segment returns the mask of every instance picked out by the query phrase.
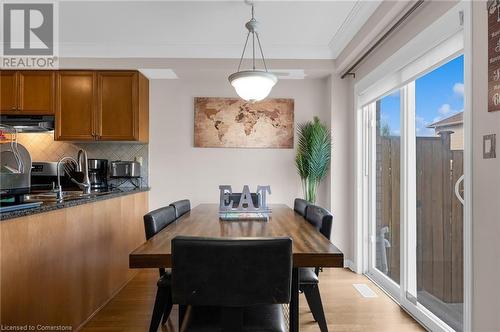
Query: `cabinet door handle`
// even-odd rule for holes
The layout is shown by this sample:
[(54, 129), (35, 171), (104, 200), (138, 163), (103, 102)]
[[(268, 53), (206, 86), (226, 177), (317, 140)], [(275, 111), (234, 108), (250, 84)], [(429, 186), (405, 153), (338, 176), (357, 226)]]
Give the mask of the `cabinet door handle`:
[(13, 107), (12, 105), (11, 110), (16, 110), (17, 109), (14, 105)]

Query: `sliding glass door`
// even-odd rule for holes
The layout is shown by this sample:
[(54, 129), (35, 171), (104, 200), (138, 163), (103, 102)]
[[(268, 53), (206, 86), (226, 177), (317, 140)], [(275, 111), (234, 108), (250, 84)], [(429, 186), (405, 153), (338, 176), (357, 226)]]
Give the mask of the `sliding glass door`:
[(374, 237), (373, 252), (375, 257), (374, 264), (377, 274), (381, 273), (382, 281), (386, 277), (393, 287), (399, 287), (400, 283), (400, 158), (401, 143), (400, 130), (401, 96), (400, 90), (396, 90), (372, 104), (373, 111), (370, 117), (375, 119), (375, 125), (371, 131), (371, 140), (375, 143), (372, 148), (374, 163), (372, 164), (375, 184), (373, 201), (374, 211), (374, 224), (371, 228)]
[(363, 108), (366, 121), (365, 138), (365, 160), (368, 182), (368, 216), (369, 248), (368, 275), (397, 299), (412, 313), (422, 313), (433, 318), (441, 329), (463, 330), (463, 251), (463, 231), (464, 119), (463, 115), (464, 73), (463, 55), (441, 63), (398, 88), (383, 95)]
[(463, 101), (464, 84), (463, 69), (463, 55), (416, 79), (415, 84), (415, 127), (416, 199), (415, 203), (416, 223), (414, 230), (416, 237), (416, 298), (419, 304), (425, 307), (457, 331), (462, 331), (463, 310), (463, 223), (464, 134)]

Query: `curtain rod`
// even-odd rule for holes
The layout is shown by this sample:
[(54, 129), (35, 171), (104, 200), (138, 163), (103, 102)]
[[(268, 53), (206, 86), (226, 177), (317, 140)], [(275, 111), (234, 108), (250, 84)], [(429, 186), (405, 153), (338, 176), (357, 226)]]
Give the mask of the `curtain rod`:
[(360, 63), (369, 55), (386, 39), (403, 23), (409, 18), (412, 13), (424, 3), (424, 0), (419, 0), (386, 32), (354, 63), (341, 77), (342, 80), (347, 76), (355, 77), (355, 73), (353, 72)]

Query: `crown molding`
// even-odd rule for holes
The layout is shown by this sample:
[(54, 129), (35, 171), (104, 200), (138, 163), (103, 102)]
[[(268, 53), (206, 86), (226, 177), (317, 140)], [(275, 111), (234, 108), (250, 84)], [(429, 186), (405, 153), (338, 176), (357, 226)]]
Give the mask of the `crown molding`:
[[(157, 57), (197, 59), (216, 58), (240, 59), (242, 43), (195, 43), (146, 41), (137, 40), (123, 41), (73, 41), (68, 39), (59, 41), (59, 57), (68, 57), (119, 58), (121, 57), (132, 58), (142, 57), (151, 58)], [(359, 0), (354, 2), (347, 16), (337, 31), (328, 31), (334, 36), (329, 39), (328, 33), (325, 40), (320, 43), (309, 43), (305, 40), (294, 42), (290, 44), (276, 42), (264, 44), (266, 59), (336, 59), (362, 27), (380, 4), (383, 0), (375, 0), (367, 1)]]
[[(405, 10), (411, 5), (411, 2), (405, 1), (393, 1), (391, 2), (386, 2), (376, 12), (372, 18), (368, 19), (365, 23), (371, 25), (368, 27), (362, 26), (358, 32), (341, 52), (336, 59), (336, 69), (337, 73), (343, 72), (345, 70), (365, 51), (386, 31), (390, 28), (391, 24), (404, 14)], [(351, 44), (350, 43), (355, 40), (352, 46)]]
[[(73, 43), (63, 42), (59, 44), (59, 56), (69, 58), (81, 57), (98, 58), (135, 58), (139, 57), (152, 58), (162, 57), (169, 58), (204, 59), (215, 59), (220, 58), (239, 59), (241, 55), (241, 44), (173, 44), (139, 43), (135, 42), (81, 43)], [(331, 55), (331, 51), (328, 45), (274, 45), (266, 45), (265, 52), (266, 59), (332, 59)], [(245, 59), (250, 58), (251, 54), (246, 53)]]
[(358, 0), (355, 4), (342, 24), (330, 41), (328, 45), (331, 50), (331, 55), (332, 59), (336, 59), (341, 52), (348, 44), (375, 11), (382, 2), (382, 0), (366, 1)]

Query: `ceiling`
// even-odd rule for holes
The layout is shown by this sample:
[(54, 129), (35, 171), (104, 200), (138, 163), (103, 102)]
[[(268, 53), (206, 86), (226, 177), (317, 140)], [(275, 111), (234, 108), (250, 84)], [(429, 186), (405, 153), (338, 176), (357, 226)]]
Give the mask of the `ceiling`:
[[(200, 59), (144, 58), (139, 57), (129, 58), (66, 57), (59, 59), (59, 68), (64, 69), (103, 69), (110, 70), (114, 69), (118, 70), (125, 69), (138, 69), (150, 79), (174, 79), (181, 78), (212, 79), (215, 77), (221, 77), (225, 79), (237, 69), (239, 59)], [(269, 59), (267, 63), (269, 70), (277, 75), (280, 80), (285, 79), (315, 79), (329, 77), (334, 71), (334, 61), (326, 59)]]
[[(250, 7), (241, 1), (62, 1), (59, 4), (59, 53), (61, 57), (92, 57), (109, 58), (132, 57), (155, 58), (240, 58), (246, 34), (244, 23), (250, 18)], [(272, 59), (334, 59), (357, 32), (382, 1), (256, 1), (256, 17), (260, 24), (260, 33), (265, 57)]]

